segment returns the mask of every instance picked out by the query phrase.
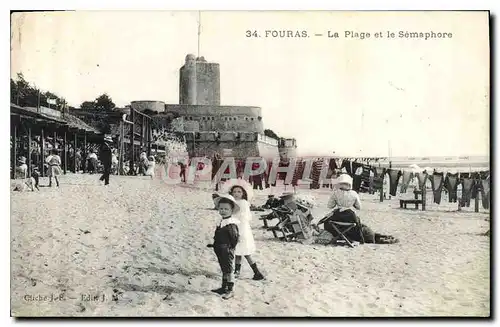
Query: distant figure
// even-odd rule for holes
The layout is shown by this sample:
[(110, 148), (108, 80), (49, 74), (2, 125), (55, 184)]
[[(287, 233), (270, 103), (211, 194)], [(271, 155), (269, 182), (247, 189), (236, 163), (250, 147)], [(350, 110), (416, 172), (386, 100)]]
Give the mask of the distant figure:
[(81, 169), (81, 164), (82, 158), (81, 151), (79, 148), (76, 152), (75, 157), (75, 173), (78, 173)]
[(214, 155), (212, 162), (212, 181), (215, 182), (215, 191), (218, 191), (219, 189), (219, 185), (220, 179), (219, 181), (218, 171), (222, 165), (223, 161), (223, 159), (220, 154), (216, 152)]
[(185, 184), (186, 180), (186, 165), (181, 161), (179, 161), (178, 164), (180, 167), (180, 177), (183, 183), (184, 182)]
[(61, 175), (61, 159), (59, 155), (58, 156), (57, 151), (56, 149), (52, 149), (51, 154), (46, 159), (46, 163), (47, 163), (49, 167), (48, 166), (49, 187), (52, 187), (52, 176), (55, 179), (57, 187), (59, 187), (59, 181), (57, 176)]
[(97, 155), (93, 149), (91, 149), (90, 152), (87, 157), (87, 161), (88, 167), (87, 171), (91, 174), (93, 174), (96, 172), (97, 168), (98, 159)]
[(111, 138), (109, 136), (105, 136), (104, 141), (104, 143), (101, 148), (100, 153), (101, 162), (103, 165), (103, 174), (100, 178), (99, 181), (104, 181), (104, 185), (108, 185), (109, 183), (109, 179), (111, 171), (112, 159), (112, 152), (111, 148), (109, 144), (113, 142)]
[(26, 158), (23, 156), (21, 156), (18, 160), (18, 165), (15, 169), (15, 179), (26, 179), (27, 177), (28, 168), (26, 162)]
[(145, 175), (146, 174), (146, 170), (149, 164), (146, 152), (142, 151), (139, 158), (139, 174)]
[(146, 176), (151, 176), (151, 179), (153, 179), (155, 174), (155, 164), (156, 164), (154, 156), (149, 156), (148, 161), (148, 165), (146, 170), (145, 173)]
[(38, 169), (39, 168), (35, 166), (32, 170), (31, 176), (33, 179), (34, 183), (34, 187), (38, 190), (39, 190), (39, 180), (40, 174)]
[(114, 174), (118, 174), (118, 165), (119, 163), (116, 151), (116, 149), (115, 148), (112, 152), (111, 163), (111, 172)]

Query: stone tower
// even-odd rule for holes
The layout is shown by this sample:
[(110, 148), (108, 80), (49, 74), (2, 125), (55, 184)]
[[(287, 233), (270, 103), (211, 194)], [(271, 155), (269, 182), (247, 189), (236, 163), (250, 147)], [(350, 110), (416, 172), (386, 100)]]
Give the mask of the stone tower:
[(220, 106), (220, 66), (216, 63), (210, 63), (205, 60), (204, 57), (195, 58), (193, 54), (187, 54), (184, 65), (180, 70), (179, 104), (196, 105), (211, 105)]

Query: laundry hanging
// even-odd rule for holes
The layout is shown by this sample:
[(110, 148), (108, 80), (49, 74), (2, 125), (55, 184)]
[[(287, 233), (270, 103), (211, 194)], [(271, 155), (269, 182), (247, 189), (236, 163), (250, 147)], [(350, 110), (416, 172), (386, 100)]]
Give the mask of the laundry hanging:
[(361, 181), (360, 192), (363, 193), (369, 193), (371, 190), (373, 181), (370, 178), (370, 174), (372, 169), (370, 165), (364, 164), (362, 167)]
[(400, 170), (388, 169), (387, 171), (389, 175), (389, 182), (390, 186), (389, 189), (389, 194), (392, 196), (396, 196), (398, 182), (401, 175), (401, 171)]
[(413, 173), (410, 171), (403, 171), (402, 174), (402, 180), (400, 190), (401, 193), (406, 193), (411, 180), (413, 177)]
[(332, 161), (333, 159), (335, 165), (335, 169), (340, 169), (342, 168), (342, 164), (343, 160), (339, 158), (332, 158)]
[(481, 186), (482, 200), (483, 208), (485, 209), (489, 209), (490, 205), (490, 180), (488, 179), (485, 179), (481, 180)]
[(385, 175), (385, 168), (379, 167), (372, 167), (373, 173), (374, 173), (373, 182), (373, 187), (375, 190), (379, 190), (383, 188), (383, 183)]
[(469, 174), (465, 174), (462, 178), (462, 174), (461, 173), (462, 193), (462, 197), (461, 206), (464, 207), (469, 207), (470, 205), (474, 183), (473, 179), (469, 177)]
[(426, 186), (426, 183), (429, 176), (426, 172), (418, 172), (420, 173), (416, 173), (417, 178), (418, 182), (418, 188), (419, 190), (423, 190)]
[(334, 171), (335, 171), (335, 170), (340, 168), (340, 164), (339, 166), (337, 166), (337, 162), (336, 161), (334, 158), (330, 158), (328, 164), (329, 170)]
[(300, 160), (302, 161), (297, 162), (292, 180), (292, 186), (296, 187), (297, 185), (298, 187), (298, 179), (299, 181), (302, 177), (305, 169), (305, 161)]
[(323, 161), (321, 160), (317, 160), (313, 162), (312, 167), (311, 176), (312, 182), (310, 185), (310, 189), (319, 189), (320, 187), (319, 179), (320, 179), (321, 170), (323, 165)]
[(361, 174), (362, 176), (362, 166), (364, 165), (358, 162), (352, 162), (353, 182), (353, 190), (357, 192), (358, 194), (360, 191), (360, 190), (362, 179)]
[(442, 190), (444, 179), (444, 174), (442, 173), (434, 172), (430, 177), (434, 199), (434, 203), (440, 204), (441, 198)]
[(344, 159), (341, 166), (341, 169), (345, 169), (348, 175), (350, 175), (352, 177), (353, 174), (351, 165), (351, 161), (346, 159)]
[(447, 172), (446, 177), (444, 183), (444, 187), (448, 192), (449, 198), (449, 202), (457, 202), (457, 190), (459, 182), (458, 178), (459, 174), (458, 173), (452, 174)]

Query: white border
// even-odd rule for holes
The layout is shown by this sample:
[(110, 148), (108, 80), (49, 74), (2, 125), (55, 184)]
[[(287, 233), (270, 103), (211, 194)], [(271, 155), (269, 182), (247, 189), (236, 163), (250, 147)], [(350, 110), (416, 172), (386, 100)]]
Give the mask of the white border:
[[(84, 1), (52, 0), (39, 1), (35, 0), (25, 1), (19, 1), (1, 2), (3, 18), (1, 31), (4, 36), (3, 46), (5, 50), (1, 52), (3, 57), (2, 74), (5, 78), (1, 80), (3, 84), (2, 103), (7, 105), (9, 99), (7, 75), (10, 75), (10, 18), (7, 10), (42, 10), (47, 9), (70, 10), (149, 10), (153, 9), (170, 10), (491, 10), (492, 14), (499, 13), (499, 1), (461, 0), (450, 1), (442, 0), (421, 0), (410, 3), (397, 0), (374, 1), (370, 0), (340, 1), (330, 0), (284, 1), (262, 0), (244, 1), (171, 0), (166, 6), (165, 1), (143, 0), (139, 1), (125, 0), (88, 0)], [(0, 169), (3, 173), (0, 176), (5, 179), (2, 190), (5, 194), (1, 198), (4, 205), (0, 205), (3, 210), (1, 231), (4, 244), (1, 249), (4, 264), (2, 266), (1, 303), (2, 311), (1, 320), (2, 326), (16, 323), (9, 317), (10, 313), (10, 192), (6, 186), (10, 184), (8, 180), (9, 161), (5, 158), (0, 163), (4, 168)], [(8, 109), (2, 111), (4, 118), (0, 122), (5, 125), (0, 131), (4, 133), (1, 151), (8, 156), (10, 152), (8, 143), (9, 123)], [(116, 326), (123, 323), (123, 321), (94, 322), (91, 323), (96, 326)], [(266, 322), (255, 321), (260, 325), (283, 323), (287, 324), (296, 323), (291, 321), (280, 321)], [(402, 321), (397, 324), (414, 325), (423, 321)], [(386, 321), (366, 321), (366, 323), (386, 324)], [(313, 321), (299, 320), (299, 324), (311, 324)], [(340, 321), (325, 321), (326, 323), (344, 324)], [(498, 33), (494, 33), (495, 42), (498, 46)], [(70, 321), (63, 321), (58, 325), (69, 325)], [(456, 321), (443, 323), (442, 325), (454, 325)], [(468, 320), (467, 325), (480, 324)], [(242, 323), (235, 321), (230, 321), (226, 323), (235, 324)], [(158, 323), (175, 323), (177, 322), (159, 321)], [(212, 321), (211, 324), (220, 324), (220, 321)], [(83, 324), (81, 320), (72, 324)], [(350, 322), (360, 324), (365, 321)], [(127, 325), (140, 325), (135, 322)], [(498, 184), (496, 175), (494, 184)], [(498, 91), (497, 84), (494, 91)], [(499, 122), (495, 119), (497, 127)], [(188, 322), (192, 324), (197, 322)]]

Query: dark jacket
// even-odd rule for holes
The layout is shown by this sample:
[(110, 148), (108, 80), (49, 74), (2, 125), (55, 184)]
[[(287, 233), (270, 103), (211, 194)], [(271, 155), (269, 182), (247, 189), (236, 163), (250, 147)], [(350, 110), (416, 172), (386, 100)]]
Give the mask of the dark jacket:
[(226, 245), (230, 248), (235, 248), (239, 240), (239, 230), (236, 224), (231, 223), (223, 227), (217, 227), (214, 234), (214, 247)]
[(107, 143), (104, 143), (101, 148), (99, 156), (102, 164), (103, 164), (104, 167), (106, 167), (110, 168), (112, 164), (112, 151), (110, 147)]

